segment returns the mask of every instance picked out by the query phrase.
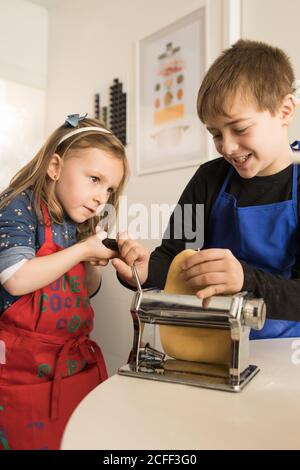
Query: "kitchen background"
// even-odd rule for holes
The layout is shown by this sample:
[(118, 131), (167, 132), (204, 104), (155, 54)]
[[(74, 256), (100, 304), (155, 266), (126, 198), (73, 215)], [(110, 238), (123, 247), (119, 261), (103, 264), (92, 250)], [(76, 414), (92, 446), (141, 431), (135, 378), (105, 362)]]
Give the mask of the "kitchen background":
[[(1, 165), (0, 184), (1, 190), (19, 166), (33, 155), (48, 133), (63, 122), (67, 114), (88, 112), (92, 116), (94, 111), (94, 94), (100, 91), (105, 99), (113, 79), (117, 77), (124, 83), (128, 96), (129, 118), (127, 151), (131, 167), (131, 177), (126, 190), (128, 205), (141, 202), (149, 207), (151, 203), (175, 203), (189, 179), (196, 170), (196, 166), (138, 176), (135, 171), (136, 145), (136, 42), (207, 4), (207, 67), (212, 62), (219, 52), (240, 37), (263, 40), (285, 49), (295, 65), (296, 75), (300, 80), (300, 60), (297, 35), (299, 30), (300, 0), (203, 0), (67, 0), (0, 0), (0, 161)], [(95, 326), (93, 336), (102, 347), (110, 374), (114, 374), (118, 367), (126, 362), (132, 341), (132, 325), (129, 311), (132, 294), (118, 283), (113, 269), (109, 267), (104, 270), (102, 288), (93, 301), (95, 312)], [(300, 116), (299, 111), (291, 130), (291, 141), (300, 137)], [(144, 242), (151, 250), (158, 244), (159, 240), (149, 240)]]

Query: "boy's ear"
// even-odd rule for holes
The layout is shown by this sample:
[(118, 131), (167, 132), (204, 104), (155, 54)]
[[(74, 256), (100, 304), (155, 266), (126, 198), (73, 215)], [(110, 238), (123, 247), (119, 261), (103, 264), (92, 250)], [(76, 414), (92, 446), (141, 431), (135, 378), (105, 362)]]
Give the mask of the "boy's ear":
[(61, 173), (62, 165), (63, 167), (63, 162), (60, 156), (61, 155), (59, 155), (55, 153), (52, 157), (49, 164), (47, 171), (47, 175), (49, 176), (51, 180), (56, 181), (59, 179)]
[(283, 100), (280, 108), (279, 111), (283, 126), (287, 126), (292, 122), (294, 115), (296, 107), (296, 99), (294, 95), (293, 94), (289, 94), (285, 96)]

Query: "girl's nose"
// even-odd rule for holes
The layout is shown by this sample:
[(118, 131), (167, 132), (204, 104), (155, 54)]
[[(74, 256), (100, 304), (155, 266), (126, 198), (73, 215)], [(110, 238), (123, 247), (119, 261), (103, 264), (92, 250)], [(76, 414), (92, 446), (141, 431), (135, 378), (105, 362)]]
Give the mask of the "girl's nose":
[(108, 200), (109, 196), (107, 192), (108, 191), (101, 191), (96, 194), (94, 198), (96, 200), (99, 205), (106, 204), (107, 200)]

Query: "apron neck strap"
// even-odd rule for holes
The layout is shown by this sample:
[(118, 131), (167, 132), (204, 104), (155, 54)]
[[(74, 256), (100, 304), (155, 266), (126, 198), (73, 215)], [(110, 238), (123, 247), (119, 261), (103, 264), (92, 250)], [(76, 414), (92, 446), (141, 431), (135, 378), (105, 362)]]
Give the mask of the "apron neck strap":
[(297, 208), (298, 200), (298, 194), (297, 196), (298, 188), (298, 167), (297, 163), (293, 163), (293, 171), (292, 190), (292, 198), (296, 208)]
[(220, 191), (220, 194), (225, 192), (226, 189), (230, 179), (233, 173), (233, 166), (230, 165), (230, 167), (225, 178)]
[(53, 241), (52, 234), (52, 226), (50, 217), (48, 209), (45, 203), (42, 200), (41, 205), (41, 209), (43, 217), (44, 224), (45, 230), (45, 242), (48, 243), (52, 242)]

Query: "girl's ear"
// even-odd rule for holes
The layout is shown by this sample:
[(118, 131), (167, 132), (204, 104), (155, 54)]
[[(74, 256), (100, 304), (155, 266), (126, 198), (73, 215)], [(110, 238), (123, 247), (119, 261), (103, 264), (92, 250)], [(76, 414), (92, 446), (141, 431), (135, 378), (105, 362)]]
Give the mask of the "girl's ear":
[(293, 94), (289, 94), (284, 97), (281, 106), (279, 111), (283, 126), (287, 126), (292, 122), (296, 107), (297, 104), (295, 96)]
[(51, 159), (48, 167), (47, 174), (51, 179), (51, 180), (56, 181), (59, 179), (61, 173), (62, 165), (63, 167), (63, 162), (61, 158), (58, 154), (54, 153)]

